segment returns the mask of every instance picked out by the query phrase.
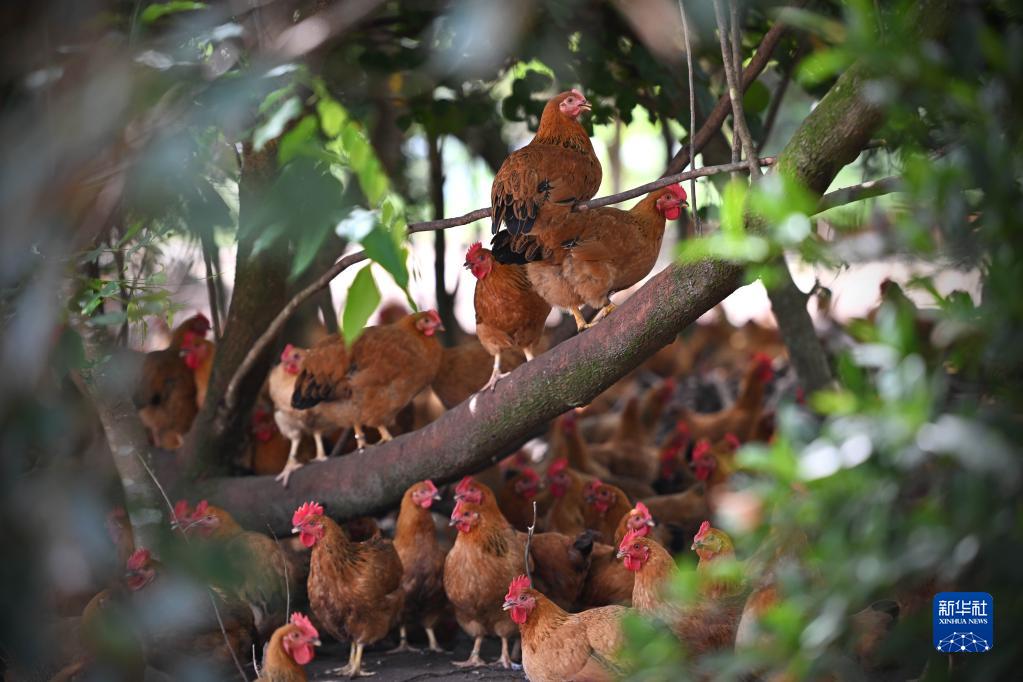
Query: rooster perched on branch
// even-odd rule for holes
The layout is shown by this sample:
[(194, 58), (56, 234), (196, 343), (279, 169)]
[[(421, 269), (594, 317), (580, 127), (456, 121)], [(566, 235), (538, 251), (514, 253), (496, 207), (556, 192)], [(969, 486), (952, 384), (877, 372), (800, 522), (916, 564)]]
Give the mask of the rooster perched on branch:
[[(527, 260), (533, 260), (539, 252), (548, 251), (552, 245), (547, 239), (546, 230), (535, 224), (539, 215), (551, 204), (571, 205), (592, 198), (599, 188), (602, 171), (588, 136), (578, 119), (583, 112), (591, 110), (591, 105), (580, 91), (574, 89), (556, 95), (545, 105), (536, 135), (529, 144), (509, 155), (494, 178), (491, 195), (492, 225), (496, 243), (506, 243), (515, 254), (524, 254)], [(502, 223), (508, 232), (498, 235)]]

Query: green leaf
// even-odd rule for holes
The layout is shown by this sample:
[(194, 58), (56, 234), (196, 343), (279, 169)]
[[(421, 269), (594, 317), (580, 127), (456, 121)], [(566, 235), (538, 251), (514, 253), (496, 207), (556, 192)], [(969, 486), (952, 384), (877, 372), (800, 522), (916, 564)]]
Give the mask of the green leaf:
[(808, 56), (799, 64), (797, 72), (797, 80), (805, 87), (816, 85), (836, 76), (849, 65), (849, 57), (843, 50), (820, 50)]
[(317, 104), (317, 111), (324, 134), (331, 138), (335, 138), (340, 134), (343, 125), (348, 117), (346, 112), (342, 106), (336, 101), (332, 99), (321, 99)]
[(368, 265), (358, 272), (348, 291), (345, 306), (342, 317), (342, 330), (347, 343), (352, 344), (362, 332), (366, 323), (381, 301), (381, 295), (372, 274), (372, 263)]
[(306, 115), (293, 128), (283, 135), (279, 144), (278, 153), (278, 161), (280, 165), (284, 165), (304, 151), (316, 145), (309, 144), (316, 131), (317, 124), (314, 116)]
[(721, 220), (721, 232), (732, 237), (745, 235), (744, 217), (745, 199), (747, 191), (747, 184), (735, 178), (727, 184), (723, 193), (723, 202)]
[(145, 24), (150, 24), (167, 15), (177, 13), (202, 9), (206, 8), (205, 3), (191, 1), (175, 0), (175, 1), (151, 4), (144, 9), (140, 16), (140, 20)]
[(766, 109), (770, 100), (770, 93), (768, 89), (760, 80), (753, 82), (744, 95), (743, 100), (743, 104), (744, 112), (748, 115), (757, 114)]
[(300, 114), (302, 110), (301, 101), (294, 96), (287, 99), (264, 124), (257, 127), (253, 136), (253, 144), (256, 151), (261, 150), (267, 142), (278, 137), (289, 122)]
[(407, 259), (407, 252), (403, 247), (396, 244), (389, 233), (378, 225), (363, 239), (361, 243), (368, 256), (374, 261), (380, 264), (394, 279), (397, 284), (403, 289), (407, 289), (409, 282), (409, 276), (406, 263)]

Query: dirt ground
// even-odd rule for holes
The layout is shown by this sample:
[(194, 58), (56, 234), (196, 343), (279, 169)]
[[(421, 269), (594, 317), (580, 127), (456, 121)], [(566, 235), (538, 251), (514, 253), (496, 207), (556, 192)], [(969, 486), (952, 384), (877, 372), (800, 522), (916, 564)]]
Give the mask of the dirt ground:
[[(471, 649), (471, 642), (463, 635), (456, 640), (455, 652), (448, 654), (442, 654), (426, 651), (419, 653), (386, 654), (387, 646), (380, 646), (364, 653), (364, 670), (376, 673), (371, 679), (375, 682), (406, 682), (414, 680), (441, 680), (460, 681), (493, 680), (525, 680), (525, 676), (521, 670), (506, 670), (496, 665), (473, 669), (460, 669), (452, 665), (452, 661), (466, 660)], [(318, 650), (315, 660), (305, 668), (310, 680), (344, 680), (348, 678), (328, 672), (348, 663), (348, 646), (330, 643)], [(485, 661), (495, 661), (500, 655), (500, 640), (489, 637), (484, 643), (482, 655)]]

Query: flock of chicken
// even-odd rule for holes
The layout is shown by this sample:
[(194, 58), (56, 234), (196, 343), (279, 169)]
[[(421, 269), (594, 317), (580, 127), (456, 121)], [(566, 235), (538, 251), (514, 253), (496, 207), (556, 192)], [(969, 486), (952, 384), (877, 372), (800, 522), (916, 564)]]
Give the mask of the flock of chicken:
[[(322, 632), (353, 645), (344, 675), (364, 676), (363, 651), (397, 629), (404, 650), (409, 626), (423, 627), (431, 650), (441, 651), (435, 627), (452, 617), (474, 641), (472, 654), (457, 666), (484, 666), (480, 653), (485, 636), (502, 639), (501, 665), (511, 667), (511, 639), (519, 633), (524, 671), (532, 681), (613, 679), (620, 675), (621, 620), (629, 607), (668, 623), (691, 658), (731, 648), (757, 637), (757, 618), (775, 599), (769, 559), (759, 559), (755, 585), (718, 568), (736, 561), (729, 537), (706, 522), (738, 496), (729, 489), (741, 443), (770, 439), (774, 417), (766, 394), (784, 350), (776, 332), (753, 324), (737, 328), (724, 321), (695, 326), (686, 339), (670, 345), (587, 407), (564, 415), (551, 426), (545, 458), (534, 460), (521, 451), (456, 487), (447, 530), (434, 517), (442, 496), (431, 481), (418, 482), (405, 493), (389, 540), (372, 519), (341, 526), (314, 500), (294, 511), (293, 526), (302, 547), (241, 528), (227, 512), (207, 503), (178, 503), (174, 523), (184, 537), (227, 558), (233, 576), (214, 588), (221, 627), (193, 628), (202, 635), (184, 641), (141, 632), (140, 650), (171, 656), (207, 655), (223, 663), (249, 660), (254, 643), (265, 646), (260, 680), (301, 680)], [(574, 89), (548, 102), (533, 142), (510, 156), (493, 181), (492, 203), (495, 235), (490, 249), (474, 243), (464, 261), (476, 280), (477, 339), (445, 349), (437, 338), (443, 327), (437, 312), (382, 314), (382, 325), (367, 328), (352, 344), (334, 333), (304, 349), (288, 345), (270, 374), (253, 415), (249, 468), (257, 474), (275, 473), (284, 486), (304, 462), (327, 459), (326, 439), (336, 443), (350, 429), (359, 449), (367, 446), (373, 428), (382, 441), (429, 421), (474, 393), (494, 386), (509, 368), (542, 352), (544, 323), (553, 305), (570, 311), (580, 332), (613, 311), (610, 295), (638, 283), (655, 265), (666, 222), (680, 217), (687, 195), (677, 184), (653, 191), (628, 212), (612, 208), (573, 210), (596, 193), (602, 171), (578, 117), (590, 104)], [(175, 329), (169, 349), (147, 355), (136, 404), (155, 445), (177, 448), (204, 400), (215, 348), (205, 337), (210, 325), (200, 314)], [(128, 557), (126, 583), (97, 595), (84, 614), (83, 623), (100, 618), (109, 600), (144, 600), (160, 581), (161, 567), (146, 549), (137, 550)], [(685, 606), (665, 598), (663, 588), (677, 570), (671, 553), (688, 548), (699, 554), (700, 595)], [(699, 412), (682, 407), (698, 364), (715, 366), (722, 389)], [(120, 546), (132, 544), (123, 514), (113, 523)], [(584, 304), (600, 310), (591, 322), (583, 317)], [(289, 602), (309, 611), (289, 614)], [(302, 449), (311, 435), (313, 452)]]

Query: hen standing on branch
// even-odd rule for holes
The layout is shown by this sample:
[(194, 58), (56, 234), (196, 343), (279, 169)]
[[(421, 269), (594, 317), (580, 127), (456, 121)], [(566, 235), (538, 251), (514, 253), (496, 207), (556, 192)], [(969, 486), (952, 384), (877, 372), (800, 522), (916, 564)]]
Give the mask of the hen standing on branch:
[[(494, 178), (491, 195), (493, 233), (495, 246), (508, 247), (515, 254), (524, 254), (527, 261), (556, 245), (548, 229), (534, 229), (538, 215), (550, 204), (570, 205), (592, 198), (598, 190), (602, 175), (601, 167), (588, 136), (577, 118), (592, 107), (580, 91), (574, 89), (559, 94), (550, 100), (544, 108), (536, 134), (530, 143), (509, 155)], [(522, 257), (507, 253), (508, 259), (501, 262), (522, 262)], [(498, 234), (503, 223), (508, 232)]]
[(528, 363), (533, 357), (535, 348), (543, 332), (545, 321), (551, 308), (533, 289), (523, 266), (514, 264), (500, 264), (491, 252), (475, 242), (466, 253), (465, 265), (477, 280), (475, 288), (474, 305), (476, 313), (477, 335), (481, 343), (494, 360), (493, 371), (486, 385), (480, 390), (493, 389), (506, 374), (501, 372), (501, 353), (507, 349), (518, 349), (523, 352)]
[[(316, 447), (315, 461), (325, 461), (327, 457), (323, 441), (323, 434), (336, 427), (338, 409), (335, 403), (324, 403), (311, 409), (299, 410), (292, 407), (292, 397), (307, 351), (288, 344), (282, 352), (280, 363), (269, 374), (269, 393), (275, 407), (274, 419), (281, 432), (291, 443), (287, 462), (276, 478), (286, 488), (292, 472), (304, 465), (296, 458), (303, 434), (312, 433)], [(328, 340), (341, 346), (334, 349), (335, 353), (344, 351), (344, 339), (338, 336)], [(340, 372), (342, 376), (348, 364), (343, 364)]]
[[(613, 293), (627, 289), (641, 280), (650, 272), (657, 260), (667, 220), (677, 220), (688, 198), (681, 185), (671, 185), (651, 192), (628, 212), (610, 206), (582, 212), (571, 212), (571, 208), (555, 207), (547, 210), (536, 222), (535, 229), (540, 233), (553, 235), (551, 253), (526, 265), (530, 280), (538, 293), (551, 305), (567, 309), (575, 318), (579, 330), (588, 328), (615, 309), (609, 298)], [(585, 322), (580, 309), (583, 304), (602, 309), (590, 324)]]
[(338, 407), (336, 427), (341, 428), (353, 427), (360, 450), (366, 445), (364, 426), (376, 427), (384, 442), (392, 439), (388, 426), (392, 424), (398, 412), (435, 378), (441, 360), (441, 347), (435, 332), (444, 330), (438, 313), (432, 310), (409, 315), (392, 324), (366, 328), (348, 352), (337, 336), (315, 345), (305, 358), (292, 395), (291, 406), (298, 410), (310, 409), (324, 403), (335, 403)]

